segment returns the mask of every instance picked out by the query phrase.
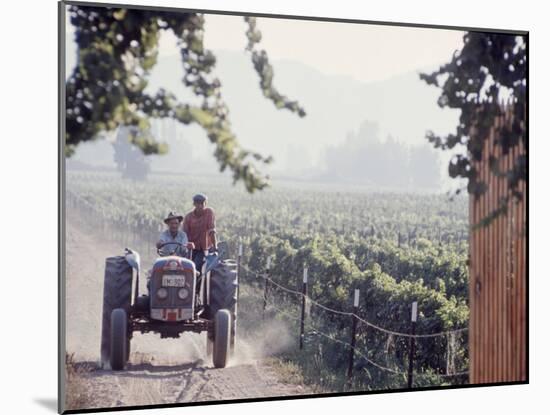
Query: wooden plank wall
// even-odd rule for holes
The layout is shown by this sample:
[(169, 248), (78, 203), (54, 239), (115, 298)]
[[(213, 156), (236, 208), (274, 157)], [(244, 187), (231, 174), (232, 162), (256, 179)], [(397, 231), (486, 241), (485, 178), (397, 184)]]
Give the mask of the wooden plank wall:
[[(469, 333), (470, 383), (489, 383), (527, 380), (526, 351), (527, 276), (526, 257), (526, 183), (522, 180), (521, 189), (524, 199), (509, 202), (507, 215), (501, 215), (488, 226), (472, 231), (470, 237), (470, 322)], [(508, 170), (517, 156), (525, 151), (523, 144), (519, 144), (507, 155), (503, 155), (500, 146), (495, 145), (496, 138), (494, 128), (485, 143), (482, 160), (474, 165), (479, 169), (482, 178), (488, 185), (488, 191), (477, 199), (470, 196), (470, 222), (474, 224), (498, 207), (499, 199), (507, 194), (507, 179), (497, 177), (489, 172), (489, 158), (491, 154), (498, 158), (500, 168)], [(512, 116), (511, 110), (507, 110), (505, 115), (496, 120), (495, 126), (508, 122)]]

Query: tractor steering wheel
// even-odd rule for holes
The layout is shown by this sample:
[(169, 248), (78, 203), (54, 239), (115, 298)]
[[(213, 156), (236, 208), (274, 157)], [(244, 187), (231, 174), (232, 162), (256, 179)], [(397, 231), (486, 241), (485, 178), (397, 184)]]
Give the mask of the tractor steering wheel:
[[(169, 242), (162, 243), (157, 249), (157, 254), (162, 257), (163, 256), (171, 256), (175, 254), (178, 248), (179, 247), (183, 249), (184, 251), (187, 250), (189, 259), (191, 259), (192, 251), (192, 250), (187, 248), (186, 246), (181, 243), (173, 241), (169, 241)], [(172, 251), (166, 255), (163, 251), (162, 253), (162, 248), (167, 245), (176, 245), (176, 248)]]
[[(170, 256), (175, 254), (179, 246), (181, 248), (186, 248), (181, 243), (173, 241), (174, 242), (166, 242), (161, 244), (157, 249), (157, 254), (160, 256)], [(172, 251), (170, 253), (166, 254), (163, 252), (162, 253), (162, 248), (167, 245), (176, 245), (176, 248)]]

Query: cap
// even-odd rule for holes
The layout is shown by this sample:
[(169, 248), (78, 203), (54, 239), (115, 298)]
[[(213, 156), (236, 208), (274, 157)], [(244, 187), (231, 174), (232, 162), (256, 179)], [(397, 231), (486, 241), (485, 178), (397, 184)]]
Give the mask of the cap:
[(207, 196), (205, 194), (199, 193), (193, 196), (193, 202), (203, 202), (207, 200)]

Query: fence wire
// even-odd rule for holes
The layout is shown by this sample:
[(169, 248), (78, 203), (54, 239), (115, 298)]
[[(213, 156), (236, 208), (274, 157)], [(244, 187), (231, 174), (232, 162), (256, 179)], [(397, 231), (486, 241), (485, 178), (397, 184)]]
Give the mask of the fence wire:
[[(368, 363), (384, 371), (390, 372), (394, 374), (400, 375), (404, 375), (407, 373), (394, 370), (390, 368), (385, 367), (375, 362), (369, 358), (355, 347), (349, 343), (336, 338), (322, 331), (310, 323), (304, 322), (304, 328), (308, 328), (311, 333), (318, 334), (332, 341), (343, 345), (351, 349), (354, 349), (354, 353), (361, 357)], [(282, 309), (276, 306), (272, 302), (268, 303), (269, 308), (277, 311), (277, 313), (284, 315), (289, 318), (298, 322), (301, 322), (301, 318), (293, 315)]]
[[(381, 370), (397, 375), (407, 376), (407, 371), (399, 371), (382, 365), (374, 361), (359, 350), (357, 346), (353, 346), (352, 344), (335, 337), (322, 331), (308, 322), (304, 322), (304, 328), (307, 328), (311, 333), (320, 335), (334, 342), (341, 344), (350, 349), (353, 349), (355, 354), (371, 365)], [(301, 317), (296, 316), (278, 307), (272, 302), (268, 302), (267, 305), (270, 309), (275, 310), (277, 313), (297, 322), (301, 322)], [(466, 375), (470, 372), (467, 371), (462, 372), (443, 374), (434, 373), (434, 375), (445, 378)], [(256, 294), (257, 298), (261, 298), (263, 301), (263, 296)], [(416, 373), (419, 375), (425, 375), (421, 373)]]
[[(359, 322), (372, 328), (390, 335), (408, 338), (413, 338), (417, 339), (422, 338), (430, 338), (446, 336), (467, 331), (469, 328), (463, 328), (427, 334), (413, 334), (395, 331), (384, 328), (365, 319), (354, 313), (337, 310), (326, 306), (314, 300), (310, 297), (306, 295), (306, 299), (309, 303), (318, 307), (330, 313), (348, 316), (354, 316)], [(300, 297), (305, 295), (301, 292), (290, 289), (278, 283), (268, 276), (268, 274), (255, 272), (246, 267), (244, 264), (239, 265), (248, 273), (268, 281), (275, 287), (284, 291)]]

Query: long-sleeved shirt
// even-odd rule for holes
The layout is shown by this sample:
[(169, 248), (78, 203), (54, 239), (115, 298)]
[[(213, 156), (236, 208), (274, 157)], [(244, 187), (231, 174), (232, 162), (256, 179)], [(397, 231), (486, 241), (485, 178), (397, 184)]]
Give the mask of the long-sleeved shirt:
[(163, 246), (160, 250), (163, 255), (168, 255), (175, 251), (174, 255), (182, 256), (186, 256), (187, 251), (186, 246), (188, 239), (187, 235), (183, 230), (178, 230), (175, 236), (171, 234), (170, 230), (167, 229), (161, 233), (159, 240), (164, 243), (169, 242), (177, 242), (183, 245), (183, 247), (173, 244)]
[(210, 248), (211, 244), (210, 234), (215, 231), (215, 215), (213, 209), (209, 207), (205, 207), (201, 215), (197, 215), (194, 210), (188, 213), (185, 217), (183, 225), (183, 230), (188, 236), (189, 240), (195, 244), (195, 249), (200, 250), (206, 250)]

